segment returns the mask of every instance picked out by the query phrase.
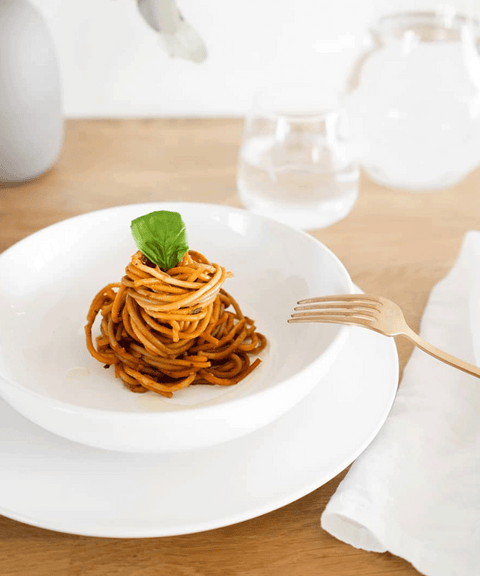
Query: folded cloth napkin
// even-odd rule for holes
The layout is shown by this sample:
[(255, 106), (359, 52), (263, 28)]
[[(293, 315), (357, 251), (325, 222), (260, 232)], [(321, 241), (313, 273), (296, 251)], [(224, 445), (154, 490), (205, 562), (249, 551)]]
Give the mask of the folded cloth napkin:
[[(453, 368), (415, 349), (405, 369), (403, 379), (390, 415), (378, 436), (353, 465), (329, 502), (321, 518), (322, 527), (337, 538), (355, 547), (377, 552), (388, 551), (411, 562), (416, 569), (427, 576), (480, 576), (480, 380)], [(465, 236), (460, 255), (452, 270), (432, 291), (423, 316), (420, 335), (428, 342), (469, 362), (480, 365), (480, 232), (469, 232)]]

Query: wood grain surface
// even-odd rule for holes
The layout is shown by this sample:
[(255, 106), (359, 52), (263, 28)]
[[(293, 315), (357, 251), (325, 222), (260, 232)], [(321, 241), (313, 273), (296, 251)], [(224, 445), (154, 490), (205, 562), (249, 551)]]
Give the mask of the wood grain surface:
[[(419, 574), (410, 564), (389, 554), (366, 553), (339, 542), (319, 528), (320, 515), (345, 472), (302, 499), (276, 511), (239, 524), (198, 534), (154, 539), (105, 539), (61, 534), (25, 525), (0, 515), (0, 576), (230, 576), (413, 576)], [(63, 151), (54, 168), (35, 181), (15, 186), (0, 186), (0, 252), (35, 231), (71, 216), (120, 204), (166, 200), (211, 202), (239, 206), (235, 183), (237, 159), (242, 127), (240, 120), (225, 119), (203, 120), (161, 120), (67, 121)], [(412, 193), (385, 189), (362, 177), (359, 201), (346, 219), (328, 228), (311, 232), (334, 251), (345, 264), (355, 282), (366, 291), (386, 296), (401, 306), (410, 325), (417, 331), (426, 300), (432, 288), (447, 272), (457, 257), (465, 231), (480, 228), (480, 174), (479, 170), (453, 189), (432, 193)], [(411, 347), (407, 342), (397, 341), (402, 370), (411, 352)]]

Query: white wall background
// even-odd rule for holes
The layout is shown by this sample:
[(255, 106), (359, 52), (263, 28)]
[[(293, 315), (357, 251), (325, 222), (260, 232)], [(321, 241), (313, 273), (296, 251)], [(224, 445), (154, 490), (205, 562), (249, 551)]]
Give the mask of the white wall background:
[(31, 0), (43, 14), (51, 30), (58, 52), (64, 87), (64, 109), (66, 117), (163, 117), (243, 115), (248, 108), (253, 93), (257, 87), (274, 81), (316, 82), (327, 101), (340, 90), (350, 65), (360, 48), (371, 13), (371, 0), (178, 0), (178, 5), (187, 21), (193, 25), (206, 42), (209, 53), (207, 60), (200, 64), (169, 58), (159, 45), (156, 33), (148, 27), (138, 12), (135, 0)]

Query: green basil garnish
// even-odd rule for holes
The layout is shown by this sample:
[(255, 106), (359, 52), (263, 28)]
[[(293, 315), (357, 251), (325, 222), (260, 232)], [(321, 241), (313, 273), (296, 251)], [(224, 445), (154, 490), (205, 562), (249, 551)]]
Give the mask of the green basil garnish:
[(132, 234), (137, 247), (151, 262), (158, 265), (164, 272), (176, 266), (181, 260), (189, 248), (187, 238), (185, 225), (180, 214), (176, 212), (164, 211), (155, 211), (140, 217), (132, 221), (131, 226)]

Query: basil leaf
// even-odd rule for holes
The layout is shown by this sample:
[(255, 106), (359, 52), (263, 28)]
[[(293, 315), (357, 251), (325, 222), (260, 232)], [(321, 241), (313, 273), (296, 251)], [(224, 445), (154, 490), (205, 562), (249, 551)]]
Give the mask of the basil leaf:
[(179, 213), (167, 211), (155, 211), (140, 217), (132, 221), (131, 226), (132, 234), (137, 247), (150, 261), (159, 266), (160, 269), (166, 271), (176, 266), (180, 261), (189, 248), (187, 238), (185, 225)]

